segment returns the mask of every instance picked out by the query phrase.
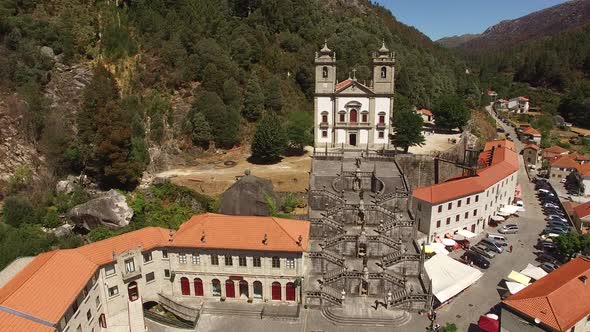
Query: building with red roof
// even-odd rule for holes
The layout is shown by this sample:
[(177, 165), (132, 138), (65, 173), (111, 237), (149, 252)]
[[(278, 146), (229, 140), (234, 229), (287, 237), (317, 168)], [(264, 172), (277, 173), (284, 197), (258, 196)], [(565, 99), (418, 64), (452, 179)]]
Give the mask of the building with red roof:
[(570, 153), (570, 151), (566, 149), (556, 145), (555, 145), (548, 148), (543, 149), (543, 159), (551, 160), (556, 158), (562, 155), (565, 155)]
[(490, 220), (503, 206), (511, 204), (513, 200), (517, 181), (516, 174), (519, 168), (518, 155), (512, 141), (506, 140), (497, 140), (486, 143), (484, 150), (480, 153), (479, 160), (480, 167), (474, 176), (458, 177), (442, 183), (421, 187), (414, 189), (412, 196), (412, 207), (419, 231), (427, 235), (429, 241), (461, 229), (466, 229), (475, 233), (483, 231)]
[(63, 331), (98, 331), (106, 329), (115, 316), (128, 322), (130, 331), (144, 331), (142, 302), (157, 301), (168, 310), (187, 320), (195, 319), (199, 310), (184, 302), (193, 299), (208, 299), (233, 298), (237, 301), (287, 303), (300, 302), (298, 281), (304, 277), (303, 254), (308, 248), (310, 222), (268, 217), (231, 216), (207, 213), (194, 216), (182, 225), (177, 232), (156, 227), (148, 227), (73, 249), (51, 251), (38, 255), (11, 278), (0, 290), (0, 332), (26, 331), (30, 332)]
[(501, 305), (500, 324), (500, 330), (508, 332), (535, 331), (587, 331), (590, 327), (590, 260), (585, 257), (577, 257), (544, 277), (504, 300)]
[(580, 233), (586, 234), (590, 232), (590, 201), (585, 203), (581, 204), (574, 207), (573, 210), (572, 220), (575, 226)]
[(575, 171), (577, 171), (580, 177), (581, 182), (587, 175), (590, 181), (590, 170), (588, 164), (589, 158), (583, 155), (576, 153), (569, 154), (558, 155), (553, 159), (549, 160), (549, 177), (558, 179), (565, 178), (570, 174)]
[(416, 113), (420, 114), (425, 124), (426, 123), (432, 123), (434, 118), (433, 114), (430, 110), (426, 109), (419, 109), (421, 110), (417, 110)]
[(540, 132), (534, 128), (532, 127), (526, 127), (528, 128), (523, 128), (523, 129), (520, 134), (520, 138), (524, 143), (540, 145), (541, 143), (542, 136)]
[(527, 165), (534, 165), (536, 166), (539, 160), (539, 153), (540, 147), (536, 144), (527, 144), (523, 149), (522, 151), (524, 160)]

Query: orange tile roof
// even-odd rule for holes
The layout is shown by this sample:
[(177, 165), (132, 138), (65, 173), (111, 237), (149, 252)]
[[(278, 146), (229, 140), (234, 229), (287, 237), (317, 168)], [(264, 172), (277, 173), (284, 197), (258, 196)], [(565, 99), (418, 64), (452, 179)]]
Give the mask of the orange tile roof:
[[(75, 249), (59, 250), (41, 254), (28, 265), (0, 290), (0, 305), (48, 322), (57, 323), (96, 271), (98, 266)], [(0, 321), (0, 326), (5, 323)]]
[[(187, 222), (181, 225), (178, 231), (174, 235), (170, 246), (182, 247), (215, 248), (295, 252), (304, 252), (308, 247), (310, 223), (305, 221), (267, 217), (243, 216), (229, 216), (217, 214), (207, 213), (194, 216)], [(268, 240), (267, 244), (262, 243), (266, 234)], [(301, 246), (297, 244), (300, 235), (302, 239)], [(201, 240), (204, 231), (205, 237), (204, 244)]]
[(529, 127), (523, 131), (523, 134), (531, 135), (536, 136), (541, 136), (541, 135), (536, 129), (532, 127)]
[(459, 178), (438, 184), (417, 188), (413, 192), (413, 197), (423, 200), (432, 204), (436, 204), (485, 191), (486, 189), (517, 171), (519, 167), (518, 160), (518, 155), (514, 148), (514, 143), (508, 140), (499, 140), (486, 143), (484, 150), (480, 155), (480, 161), (486, 167), (478, 170), (476, 176)]
[[(304, 252), (308, 247), (310, 223), (305, 221), (265, 217), (228, 216), (208, 213), (194, 216), (182, 225), (173, 236), (174, 241), (170, 242), (170, 230), (154, 227), (145, 228), (93, 243), (74, 249), (52, 251), (40, 254), (10, 280), (4, 287), (0, 288), (0, 315), (4, 307), (32, 317), (28, 319), (9, 314), (0, 316), (0, 332), (9, 331), (53, 331), (53, 329), (37, 329), (33, 326), (25, 329), (20, 327), (41, 320), (53, 325), (57, 323), (100, 266), (114, 261), (113, 253), (118, 254), (140, 246), (142, 251), (149, 250), (160, 247), (184, 247), (256, 250), (271, 251)], [(206, 235), (206, 244), (201, 244), (200, 239), (203, 229)], [(268, 245), (263, 245), (264, 234), (268, 235)], [(297, 243), (300, 234), (302, 236), (301, 247)]]
[[(567, 331), (578, 322), (590, 314), (590, 262), (588, 258), (577, 257), (546, 276), (504, 300), (503, 304), (533, 319), (537, 318), (544, 324), (559, 331)], [(585, 283), (578, 278), (585, 275), (588, 279)]]
[(566, 149), (556, 145), (555, 145), (548, 148), (543, 149), (544, 152), (546, 152), (558, 154), (569, 153), (569, 150)]
[(540, 149), (538, 145), (534, 144), (529, 144), (525, 146), (524, 149), (528, 149), (527, 148), (533, 149), (538, 151)]
[(0, 310), (0, 332), (13, 332), (17, 331), (38, 332), (52, 332), (56, 330), (55, 328), (47, 326), (25, 318), (6, 312)]
[(572, 215), (574, 212), (574, 208), (578, 206), (579, 204), (575, 202), (567, 201), (563, 202), (563, 204), (565, 209), (568, 214), (568, 215)]
[(589, 215), (590, 215), (590, 202), (586, 202), (573, 208), (574, 212), (579, 218), (583, 218)]
[(159, 247), (163, 247), (168, 244), (169, 230), (157, 227), (147, 227), (139, 230), (123, 234), (77, 248), (75, 249), (97, 265), (102, 265), (113, 261), (113, 253), (118, 254), (140, 246), (142, 251), (148, 250)]
[(423, 114), (427, 116), (433, 116), (433, 114), (430, 110), (426, 109), (421, 109), (417, 111), (419, 112), (417, 113)]
[(560, 155), (555, 159), (550, 162), (550, 166), (552, 167), (567, 168), (571, 168), (576, 169), (581, 165), (572, 158), (569, 156), (571, 155)]
[(577, 167), (577, 171), (583, 176), (590, 176), (590, 164), (588, 163), (584, 163), (586, 164), (582, 164)]
[(350, 78), (336, 84), (336, 90), (338, 90), (342, 88), (347, 86), (348, 85), (354, 81)]

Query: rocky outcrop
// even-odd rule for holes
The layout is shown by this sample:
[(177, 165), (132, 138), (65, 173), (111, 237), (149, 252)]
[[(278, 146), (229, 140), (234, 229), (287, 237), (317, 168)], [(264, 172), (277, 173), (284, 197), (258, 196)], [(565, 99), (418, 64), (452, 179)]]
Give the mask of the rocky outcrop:
[(104, 225), (110, 228), (119, 228), (128, 225), (133, 216), (133, 211), (127, 204), (125, 196), (114, 190), (110, 190), (99, 197), (82, 204), (76, 206), (68, 212), (68, 217), (75, 223), (89, 230)]
[(278, 198), (274, 192), (272, 182), (268, 180), (251, 175), (248, 169), (244, 175), (221, 195), (221, 202), (220, 211), (222, 214), (233, 215), (258, 216), (269, 216), (271, 212), (267, 202), (267, 197), (271, 199), (276, 203)]

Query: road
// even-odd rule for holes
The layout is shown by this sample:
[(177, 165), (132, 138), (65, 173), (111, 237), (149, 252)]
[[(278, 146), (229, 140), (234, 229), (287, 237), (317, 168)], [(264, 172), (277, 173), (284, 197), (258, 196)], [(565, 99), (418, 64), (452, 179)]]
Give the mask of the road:
[[(525, 204), (526, 211), (519, 214), (518, 218), (510, 220), (517, 222), (520, 227), (519, 234), (506, 235), (513, 246), (512, 254), (506, 251), (492, 259), (491, 266), (488, 270), (485, 270), (484, 275), (478, 282), (467, 289), (450, 303), (440, 309), (438, 313), (438, 321), (442, 326), (446, 322), (452, 322), (456, 324), (459, 331), (478, 331), (476, 326), (479, 316), (487, 313), (501, 301), (501, 296), (507, 292), (503, 279), (513, 270), (520, 271), (529, 263), (536, 265), (536, 254), (538, 250), (534, 248), (537, 242), (539, 234), (545, 226), (544, 215), (535, 194), (534, 184), (529, 181), (525, 170), (522, 158), (519, 158), (520, 168), (518, 172), (518, 181), (522, 189), (522, 198)], [(489, 108), (487, 108), (490, 113), (496, 120), (515, 140), (515, 144), (518, 152), (522, 150), (523, 144), (518, 140), (513, 128), (504, 124), (496, 118)]]

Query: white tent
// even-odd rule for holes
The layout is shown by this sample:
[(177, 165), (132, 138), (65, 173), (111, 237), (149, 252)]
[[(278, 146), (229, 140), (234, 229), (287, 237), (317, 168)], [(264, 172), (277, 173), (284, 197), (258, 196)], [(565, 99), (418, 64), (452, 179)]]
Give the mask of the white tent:
[(515, 282), (506, 281), (506, 285), (508, 289), (511, 294), (515, 294), (528, 286)]
[(547, 272), (546, 272), (542, 269), (540, 267), (536, 267), (530, 264), (528, 264), (526, 268), (521, 271), (520, 273), (533, 279), (538, 280), (547, 275)]
[(491, 220), (498, 222), (504, 221), (505, 219), (505, 218), (501, 216), (497, 216), (493, 215), (495, 216), (491, 216)]
[(442, 304), (477, 281), (483, 274), (481, 271), (461, 263), (447, 256), (437, 254), (424, 263), (425, 268), (432, 281), (432, 285), (433, 293)]
[(457, 234), (465, 237), (466, 238), (472, 238), (476, 236), (476, 234), (467, 230), (463, 229), (459, 229), (461, 230), (458, 230)]

